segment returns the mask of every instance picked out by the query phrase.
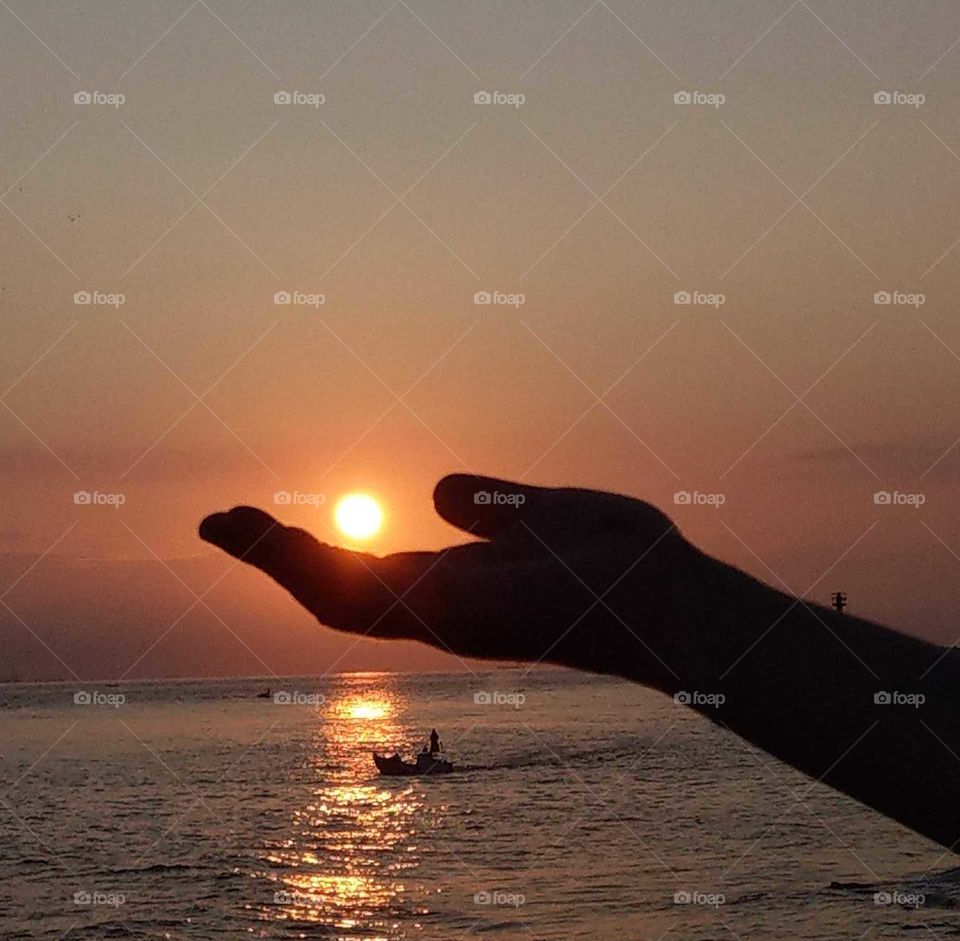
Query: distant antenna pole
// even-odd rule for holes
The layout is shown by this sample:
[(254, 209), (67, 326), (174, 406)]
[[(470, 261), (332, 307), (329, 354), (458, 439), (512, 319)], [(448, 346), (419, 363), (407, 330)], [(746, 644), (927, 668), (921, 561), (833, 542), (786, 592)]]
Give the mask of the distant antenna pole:
[(842, 614), (847, 605), (847, 593), (838, 591), (833, 593), (831, 597), (832, 599), (832, 605), (838, 612)]

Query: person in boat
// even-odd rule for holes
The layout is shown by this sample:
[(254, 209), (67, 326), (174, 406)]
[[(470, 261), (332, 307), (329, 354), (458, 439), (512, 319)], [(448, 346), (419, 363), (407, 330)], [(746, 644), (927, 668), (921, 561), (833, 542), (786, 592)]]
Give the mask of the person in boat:
[(435, 728), (430, 733), (429, 753), (434, 754), (440, 751), (440, 743), (438, 734)]

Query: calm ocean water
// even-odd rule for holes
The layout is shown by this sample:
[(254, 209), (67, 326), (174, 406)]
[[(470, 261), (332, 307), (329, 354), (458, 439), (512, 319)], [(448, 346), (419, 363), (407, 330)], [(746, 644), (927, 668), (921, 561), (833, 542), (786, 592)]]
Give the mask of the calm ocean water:
[[(960, 933), (960, 871), (940, 849), (782, 766), (673, 702), (630, 684), (565, 672), (507, 670), (473, 675), (348, 674), (327, 678), (0, 686), (0, 938), (43, 939), (437, 938), (612, 939), (829, 938), (940, 937)], [(370, 750), (412, 752), (436, 725), (460, 771), (446, 778), (383, 779), (375, 774)], [(255, 697), (268, 686), (294, 700), (289, 705)]]

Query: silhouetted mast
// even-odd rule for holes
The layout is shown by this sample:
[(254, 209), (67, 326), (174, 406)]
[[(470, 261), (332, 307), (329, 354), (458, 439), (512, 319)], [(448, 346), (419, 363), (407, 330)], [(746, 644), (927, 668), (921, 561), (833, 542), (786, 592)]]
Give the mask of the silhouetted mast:
[(832, 594), (832, 605), (838, 612), (842, 614), (847, 605), (847, 593), (838, 591)]

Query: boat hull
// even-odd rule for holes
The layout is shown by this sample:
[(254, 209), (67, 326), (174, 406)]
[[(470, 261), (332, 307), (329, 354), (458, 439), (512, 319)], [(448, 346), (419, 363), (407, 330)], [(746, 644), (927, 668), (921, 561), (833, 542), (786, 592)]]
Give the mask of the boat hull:
[(445, 774), (454, 771), (453, 764), (441, 758), (437, 758), (431, 755), (422, 754), (418, 755), (416, 763), (404, 762), (398, 754), (391, 756), (383, 756), (373, 752), (374, 762), (380, 774), (386, 776), (411, 776)]

